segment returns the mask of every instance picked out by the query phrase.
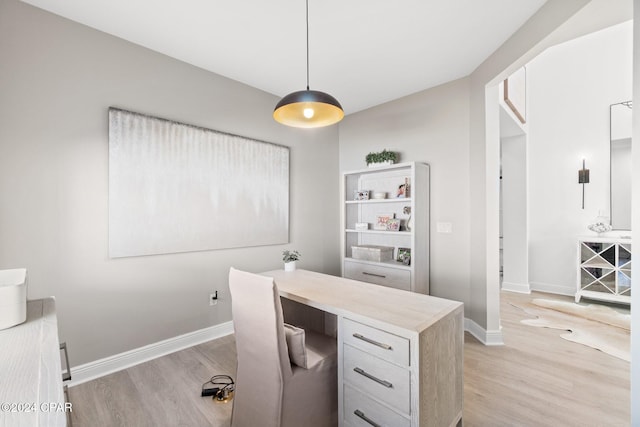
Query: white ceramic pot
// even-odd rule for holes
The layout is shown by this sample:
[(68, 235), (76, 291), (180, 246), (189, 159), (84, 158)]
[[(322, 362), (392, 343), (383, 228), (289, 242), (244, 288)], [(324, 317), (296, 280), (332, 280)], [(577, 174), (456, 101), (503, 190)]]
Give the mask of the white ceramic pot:
[(284, 270), (288, 272), (297, 270), (296, 269), (296, 261), (292, 261), (288, 262), (285, 262), (284, 265)]
[(386, 166), (392, 165), (394, 162), (390, 160), (386, 160), (388, 161), (373, 163), (369, 163), (367, 166), (370, 168), (372, 168)]

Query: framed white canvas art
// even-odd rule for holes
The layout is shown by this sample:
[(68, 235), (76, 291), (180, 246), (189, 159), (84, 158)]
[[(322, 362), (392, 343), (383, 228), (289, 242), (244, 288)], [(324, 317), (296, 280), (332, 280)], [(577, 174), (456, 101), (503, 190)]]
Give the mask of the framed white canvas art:
[(289, 148), (274, 144), (114, 108), (109, 108), (109, 257), (121, 257), (267, 245), (287, 243), (289, 238)]

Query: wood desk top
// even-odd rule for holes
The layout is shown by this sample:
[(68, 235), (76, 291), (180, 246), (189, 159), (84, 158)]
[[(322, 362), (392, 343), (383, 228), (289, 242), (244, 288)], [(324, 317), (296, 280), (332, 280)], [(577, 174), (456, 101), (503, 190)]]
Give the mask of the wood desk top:
[(358, 281), (305, 270), (298, 270), (291, 272), (277, 270), (260, 273), (265, 276), (273, 277), (281, 296), (330, 313), (355, 317), (362, 317), (419, 333), (453, 311), (463, 310), (463, 304), (459, 302)]

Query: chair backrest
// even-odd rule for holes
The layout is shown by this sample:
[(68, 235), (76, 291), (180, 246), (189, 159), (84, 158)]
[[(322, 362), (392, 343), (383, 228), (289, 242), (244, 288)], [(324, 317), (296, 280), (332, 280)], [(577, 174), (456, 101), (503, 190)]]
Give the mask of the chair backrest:
[(238, 362), (236, 378), (236, 390), (232, 418), (233, 426), (268, 425), (278, 426), (280, 422), (284, 384), (292, 374), (285, 336), (282, 309), (277, 288), (272, 278), (245, 272), (231, 268), (229, 275), (229, 284), (232, 300), (232, 311)]

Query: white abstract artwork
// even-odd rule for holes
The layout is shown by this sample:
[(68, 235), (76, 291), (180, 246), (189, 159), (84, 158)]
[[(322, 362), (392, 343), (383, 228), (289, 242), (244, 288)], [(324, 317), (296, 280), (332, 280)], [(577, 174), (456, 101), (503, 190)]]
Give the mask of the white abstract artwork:
[(109, 254), (111, 258), (288, 243), (289, 234), (289, 149), (286, 147), (114, 108), (109, 108)]

